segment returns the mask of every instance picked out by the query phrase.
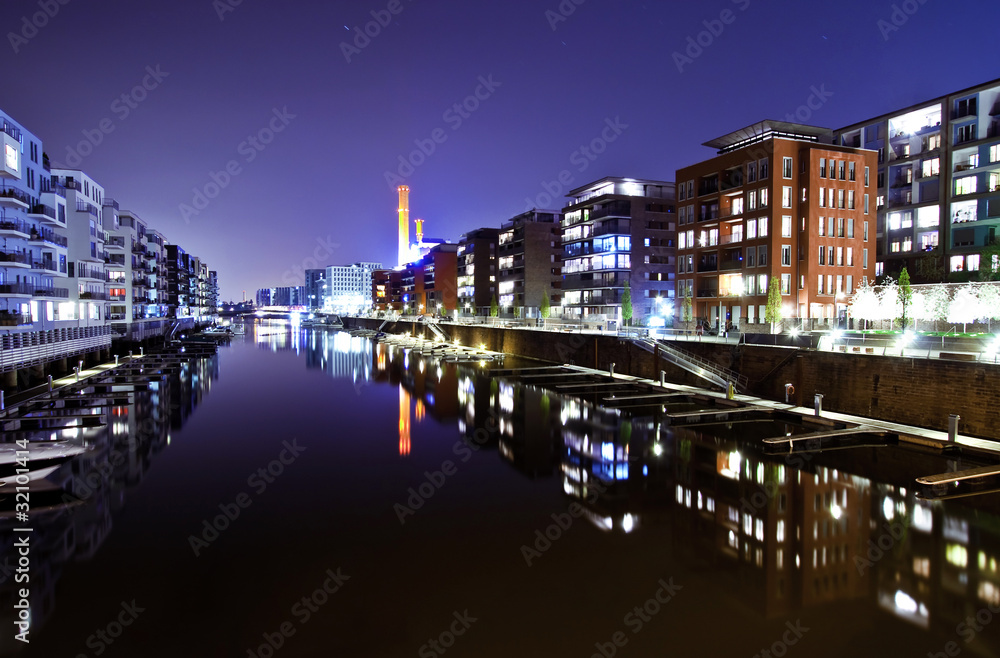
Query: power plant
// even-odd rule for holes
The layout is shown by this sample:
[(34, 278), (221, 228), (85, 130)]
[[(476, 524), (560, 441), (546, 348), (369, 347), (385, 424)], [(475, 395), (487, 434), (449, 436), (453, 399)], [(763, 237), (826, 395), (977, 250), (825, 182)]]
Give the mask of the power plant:
[(438, 239), (430, 239), (425, 241), (423, 226), (425, 222), (421, 219), (416, 220), (415, 240), (411, 242), (409, 236), (410, 209), (409, 204), (409, 187), (401, 184), (398, 188), (398, 266), (402, 267), (421, 258), (429, 252), (432, 247), (446, 241)]

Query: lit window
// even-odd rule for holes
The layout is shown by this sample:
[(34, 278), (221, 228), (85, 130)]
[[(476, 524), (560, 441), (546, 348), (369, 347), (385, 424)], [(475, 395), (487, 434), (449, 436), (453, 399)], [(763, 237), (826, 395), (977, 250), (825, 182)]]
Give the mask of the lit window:
[(783, 178), (788, 179), (792, 179), (793, 165), (793, 161), (791, 157), (783, 157), (782, 162), (782, 168)]
[(950, 260), (950, 271), (955, 272), (959, 272), (964, 270), (964, 256), (952, 256)]
[(980, 254), (972, 254), (967, 256), (967, 271), (978, 271), (980, 264)]
[(763, 188), (759, 191), (760, 201), (760, 205), (762, 208), (768, 206), (768, 188)]
[(781, 274), (781, 295), (787, 295), (791, 294), (791, 274)]
[(757, 238), (757, 220), (751, 219), (746, 221), (746, 236), (748, 240)]
[(784, 186), (782, 189), (782, 208), (792, 208), (792, 187), (788, 186)]
[(781, 237), (790, 238), (792, 234), (792, 216), (782, 216), (782, 220)]
[(977, 176), (970, 176), (962, 178), (956, 180), (956, 195), (972, 194), (977, 191)]

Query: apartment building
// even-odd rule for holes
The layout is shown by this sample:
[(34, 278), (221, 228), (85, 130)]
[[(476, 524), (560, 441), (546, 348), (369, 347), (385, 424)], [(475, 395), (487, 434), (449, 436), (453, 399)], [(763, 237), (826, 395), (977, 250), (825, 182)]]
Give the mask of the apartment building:
[(877, 169), (873, 169), (877, 189), (875, 209), (877, 220), (873, 237), (876, 247), (876, 274), (897, 277), (904, 265), (914, 282), (934, 282), (975, 277), (983, 266), (994, 268), (1000, 263), (981, 263), (981, 253), (995, 240), (1000, 218), (1000, 80), (995, 80), (840, 128), (833, 133), (834, 144), (877, 151)]
[(311, 310), (322, 309), (326, 293), (326, 268), (319, 269), (309, 269), (305, 270), (305, 292), (307, 307)]
[(401, 273), (402, 301), (403, 311), (409, 314), (430, 315), (455, 310), (458, 304), (457, 285), (457, 244), (437, 244), (424, 256), (419, 260), (406, 266)]
[(514, 217), (502, 225), (499, 237), (499, 305), (503, 308), (513, 308), (519, 310), (523, 317), (538, 318), (545, 294), (549, 296), (550, 308), (560, 306), (562, 248), (561, 229), (562, 214), (557, 211), (534, 209)]
[(481, 228), (462, 235), (458, 245), (457, 256), (457, 282), (458, 308), (461, 313), (476, 315), (487, 315), (492, 301), (497, 292), (497, 254), (499, 230), (494, 228)]
[(374, 310), (385, 311), (397, 311), (402, 310), (403, 306), (402, 277), (402, 270), (395, 270), (381, 269), (373, 272), (373, 278), (372, 297)]
[(306, 305), (306, 292), (304, 286), (296, 286), (294, 287), (283, 287), (259, 289), (256, 295), (256, 302), (257, 306), (284, 306), (289, 307)]
[(322, 306), (329, 311), (344, 312), (349, 311), (353, 312), (366, 311), (372, 307), (372, 273), (382, 268), (381, 263), (369, 262), (357, 262), (350, 265), (342, 266), (330, 266), (326, 268), (325, 275), (326, 294)]
[[(677, 170), (678, 190), (677, 262), (678, 296), (692, 298), (693, 317), (714, 325), (732, 323), (738, 326), (763, 323), (770, 281), (778, 280), (784, 318), (794, 318), (805, 326), (827, 325), (845, 316), (850, 295), (863, 280), (874, 275), (874, 199), (877, 156), (875, 151), (818, 143), (829, 130), (781, 121), (763, 121), (705, 143), (717, 151), (717, 157)], [(674, 314), (680, 319), (682, 310), (679, 303)]]
[(626, 282), (630, 284), (633, 316), (636, 320), (666, 312), (675, 296), (675, 185), (671, 182), (627, 178), (607, 177), (570, 191), (571, 203), (562, 210), (562, 304), (564, 317), (586, 318), (592, 316), (621, 322), (622, 298)]

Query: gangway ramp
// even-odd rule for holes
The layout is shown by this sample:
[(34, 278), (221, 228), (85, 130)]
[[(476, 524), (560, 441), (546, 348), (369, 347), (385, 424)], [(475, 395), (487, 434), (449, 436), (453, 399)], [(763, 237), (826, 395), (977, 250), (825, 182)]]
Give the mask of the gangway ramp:
[(701, 357), (671, 345), (664, 341), (646, 337), (640, 337), (631, 339), (634, 344), (651, 353), (659, 353), (664, 360), (713, 384), (726, 389), (731, 382), (737, 390), (744, 393), (748, 384), (748, 378)]

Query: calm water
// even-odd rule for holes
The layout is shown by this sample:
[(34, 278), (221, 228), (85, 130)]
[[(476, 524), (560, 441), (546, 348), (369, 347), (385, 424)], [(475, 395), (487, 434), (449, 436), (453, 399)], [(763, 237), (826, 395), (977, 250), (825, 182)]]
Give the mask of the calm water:
[[(769, 421), (673, 428), (646, 407), (630, 417), (578, 399), (488, 375), (488, 367), (447, 364), (346, 335), (265, 327), (111, 413), (107, 427), (59, 437), (91, 448), (48, 479), (61, 489), (33, 498), (31, 645), (13, 642), (16, 594), (12, 571), (3, 572), (3, 650), (42, 657), (113, 656), (752, 656), (766, 650), (777, 656), (863, 656), (1000, 655), (1000, 520), (996, 494), (943, 502), (920, 502), (910, 486), (914, 478), (957, 466), (936, 456), (899, 448), (864, 448), (809, 455), (766, 457), (740, 441), (802, 430)], [(1, 558), (9, 571), (17, 560), (9, 511), (0, 525)]]

